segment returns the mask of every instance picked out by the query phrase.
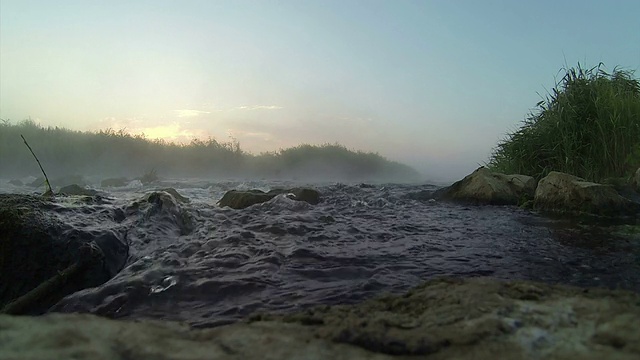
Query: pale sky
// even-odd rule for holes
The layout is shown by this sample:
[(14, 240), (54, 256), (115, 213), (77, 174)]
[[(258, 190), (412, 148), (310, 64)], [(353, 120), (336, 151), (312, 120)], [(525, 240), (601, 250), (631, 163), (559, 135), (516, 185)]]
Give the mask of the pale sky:
[(579, 63), (592, 67), (603, 61), (609, 70), (618, 65), (631, 70), (640, 69), (640, 1), (480, 1), (476, 0), (406, 1), (402, 0), (276, 1), (118, 1), (56, 1), (0, 0), (0, 118), (15, 122), (30, 117), (45, 126), (62, 126), (78, 130), (119, 129), (177, 141), (211, 136), (221, 141), (237, 138), (243, 149), (255, 153), (304, 144), (340, 143), (352, 149), (379, 152), (382, 156), (409, 164), (433, 179), (453, 179), (467, 174), (488, 159), (491, 149), (508, 131), (514, 130), (559, 77), (559, 69)]

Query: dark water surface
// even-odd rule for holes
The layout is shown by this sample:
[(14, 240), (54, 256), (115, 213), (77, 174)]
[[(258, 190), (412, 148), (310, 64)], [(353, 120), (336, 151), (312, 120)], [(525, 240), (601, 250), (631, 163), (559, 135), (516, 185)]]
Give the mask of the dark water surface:
[[(220, 208), (215, 204), (227, 190), (256, 188), (267, 190), (289, 184), (261, 182), (227, 182), (213, 183), (193, 180), (166, 184), (190, 199), (190, 203), (180, 203), (166, 193), (158, 193), (147, 202), (139, 201), (153, 189), (134, 184), (127, 188), (103, 190), (107, 193), (102, 204), (80, 204), (72, 199), (61, 198), (53, 211), (55, 216), (81, 230), (96, 234), (114, 232), (129, 243), (129, 259), (121, 272), (102, 286), (84, 290), (63, 299), (51, 311), (95, 313), (115, 318), (154, 318), (185, 321), (196, 326), (211, 326), (236, 321), (255, 311), (290, 311), (313, 305), (357, 302), (384, 292), (401, 292), (434, 276), (489, 276), (505, 279), (527, 279), (566, 284), (640, 290), (640, 241), (613, 236), (608, 228), (577, 227), (565, 221), (552, 220), (516, 207), (480, 207), (411, 200), (405, 196), (433, 186), (379, 185), (371, 187), (338, 184), (314, 185), (322, 193), (322, 202), (315, 206), (292, 200), (283, 195), (243, 210)], [(28, 192), (3, 183), (1, 192)]]

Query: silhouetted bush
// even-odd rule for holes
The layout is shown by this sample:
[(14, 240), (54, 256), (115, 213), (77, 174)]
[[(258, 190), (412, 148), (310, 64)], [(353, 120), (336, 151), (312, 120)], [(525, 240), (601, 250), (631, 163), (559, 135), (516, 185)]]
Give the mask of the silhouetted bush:
[(551, 171), (563, 171), (595, 182), (607, 178), (628, 176), (640, 166), (640, 84), (631, 71), (616, 69), (611, 73), (605, 72), (600, 66), (589, 69), (582, 69), (578, 63), (578, 68), (572, 68), (565, 71), (565, 75), (544, 101), (538, 103), (538, 110), (527, 117), (522, 127), (500, 142), (495, 149), (489, 162), (490, 167), (500, 172), (525, 174), (540, 178), (547, 175)]
[(388, 160), (378, 154), (350, 150), (338, 144), (327, 144), (319, 146), (303, 145), (274, 152), (255, 155), (243, 151), (237, 142), (219, 142), (212, 138), (205, 140), (194, 139), (188, 144), (178, 144), (161, 140), (149, 140), (140, 135), (132, 135), (123, 130), (106, 129), (95, 132), (82, 132), (56, 127), (43, 127), (31, 120), (24, 120), (15, 125), (7, 121), (0, 122), (0, 177), (38, 175), (38, 169), (21, 141), (20, 134), (25, 136), (50, 176), (54, 177), (72, 174), (94, 175), (106, 177), (135, 176), (153, 173), (161, 177), (208, 177), (227, 178), (248, 177), (316, 180), (348, 180), (419, 181), (419, 174), (408, 166)]

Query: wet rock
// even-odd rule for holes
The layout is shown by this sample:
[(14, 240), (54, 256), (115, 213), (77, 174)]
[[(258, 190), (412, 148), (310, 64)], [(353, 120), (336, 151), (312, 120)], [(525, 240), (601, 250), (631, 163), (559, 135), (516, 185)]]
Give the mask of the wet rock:
[(94, 242), (100, 249), (104, 256), (104, 261), (92, 264), (76, 276), (66, 279), (60, 287), (49, 293), (38, 302), (23, 312), (27, 313), (40, 313), (44, 311), (64, 296), (85, 288), (97, 286), (107, 281), (121, 269), (127, 258), (128, 248), (125, 242), (114, 232), (89, 233), (61, 222), (52, 213), (57, 206), (55, 202), (38, 196), (5, 194), (0, 194), (0, 308), (31, 291), (39, 285), (75, 263), (82, 263), (82, 249), (84, 245)]
[(61, 188), (58, 192), (58, 194), (70, 195), (85, 196), (93, 196), (98, 195), (98, 191), (90, 189), (87, 189), (83, 187), (76, 184), (72, 184), (72, 185), (65, 186)]
[(193, 329), (179, 323), (145, 320), (131, 321), (106, 319), (86, 314), (49, 314), (37, 317), (19, 317), (0, 315), (0, 327), (3, 334), (0, 358), (48, 359), (53, 358), (130, 359), (401, 359), (414, 358), (443, 359), (636, 359), (640, 357), (640, 294), (616, 290), (590, 289), (521, 281), (501, 281), (484, 278), (456, 279), (442, 278), (429, 281), (403, 295), (386, 295), (355, 305), (321, 306), (289, 315), (255, 315), (245, 322), (208, 329)]
[(121, 187), (126, 186), (129, 182), (129, 180), (125, 177), (120, 177), (118, 178), (108, 178), (101, 181), (101, 187)]
[(293, 188), (289, 189), (276, 189), (272, 190), (267, 194), (273, 194), (277, 195), (282, 194), (289, 194), (293, 195), (291, 198), (298, 201), (304, 201), (310, 204), (315, 205), (319, 203), (320, 199), (320, 195), (318, 191), (313, 189), (307, 188)]
[(438, 200), (456, 201), (477, 204), (506, 205), (516, 205), (528, 199), (533, 198), (536, 187), (535, 179), (529, 176), (521, 175), (507, 175), (499, 173), (495, 173), (484, 167), (480, 167), (471, 174), (459, 181), (446, 188), (440, 189), (431, 195)]
[(273, 189), (267, 193), (260, 190), (245, 190), (247, 191), (232, 190), (228, 191), (218, 202), (219, 206), (223, 207), (226, 206), (236, 209), (242, 209), (258, 203), (262, 203), (270, 200), (276, 196), (282, 194), (291, 194), (294, 200), (307, 202), (313, 205), (318, 204), (320, 200), (320, 196), (319, 192), (313, 189), (305, 188), (293, 188), (291, 189)]
[(242, 209), (258, 203), (266, 202), (273, 198), (276, 194), (269, 194), (259, 190), (249, 190), (245, 191), (231, 190), (224, 194), (222, 198), (218, 201), (218, 205), (222, 207), (227, 206), (234, 209)]
[(545, 178), (541, 179), (535, 192), (534, 205), (536, 209), (573, 213), (582, 213), (600, 215), (614, 215), (634, 213), (640, 208), (638, 204), (620, 195), (613, 186), (589, 182), (583, 179), (569, 174), (558, 172), (551, 172)]
[[(147, 193), (142, 199), (134, 202), (126, 209), (127, 213), (132, 214), (141, 211), (143, 219), (148, 219), (152, 217), (156, 218), (167, 226), (175, 225), (179, 235), (186, 235), (191, 233), (194, 228), (193, 218), (190, 213), (181, 207), (180, 203), (188, 202), (189, 200), (183, 197), (174, 190), (172, 191), (166, 191), (166, 189)], [(179, 197), (187, 201), (181, 201), (176, 198), (173, 193)]]
[(179, 202), (182, 203), (188, 203), (191, 201), (186, 197), (185, 197), (180, 194), (173, 188), (166, 188), (162, 189), (155, 190), (157, 191), (161, 191), (169, 193), (172, 196)]
[(18, 179), (13, 179), (9, 181), (9, 184), (16, 186), (22, 186), (24, 185), (22, 181)]
[(308, 326), (318, 338), (355, 345), (371, 351), (395, 355), (429, 356), (438, 359), (519, 359), (542, 358), (571, 359), (575, 358), (601, 359), (608, 358), (633, 359), (640, 356), (640, 295), (631, 292), (559, 286), (523, 281), (503, 282), (485, 278), (465, 279), (435, 279), (415, 288), (401, 296), (386, 295), (357, 305), (322, 306), (292, 315), (255, 315), (254, 320), (281, 321)]
[(638, 168), (634, 175), (633, 179), (632, 180), (632, 186), (636, 192), (640, 193), (640, 168)]

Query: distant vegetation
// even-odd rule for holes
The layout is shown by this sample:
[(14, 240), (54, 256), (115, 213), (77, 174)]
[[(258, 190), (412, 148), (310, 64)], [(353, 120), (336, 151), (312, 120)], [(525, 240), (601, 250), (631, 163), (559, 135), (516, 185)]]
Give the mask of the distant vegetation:
[(593, 181), (628, 176), (640, 166), (640, 82), (633, 76), (633, 72), (615, 68), (611, 74), (604, 71), (601, 64), (595, 68), (584, 69), (578, 64), (577, 68), (565, 69), (565, 75), (546, 98), (537, 104), (538, 109), (528, 116), (521, 128), (510, 134), (496, 146), (488, 164), (490, 168), (500, 172), (525, 174), (540, 178), (552, 171), (562, 171)]
[(380, 181), (420, 181), (419, 173), (402, 163), (390, 161), (376, 153), (353, 151), (336, 144), (327, 144), (319, 146), (303, 145), (274, 152), (255, 155), (243, 151), (237, 142), (219, 142), (211, 138), (205, 141), (196, 139), (185, 145), (159, 140), (150, 140), (138, 135), (131, 135), (123, 130), (117, 131), (109, 129), (96, 132), (82, 132), (56, 127), (43, 127), (31, 120), (25, 120), (15, 124), (5, 121), (0, 122), (0, 177), (40, 176), (39, 169), (19, 136), (24, 135), (51, 177), (75, 174), (109, 177), (124, 176), (139, 176), (145, 173), (156, 173), (161, 177), (264, 178), (272, 179)]

